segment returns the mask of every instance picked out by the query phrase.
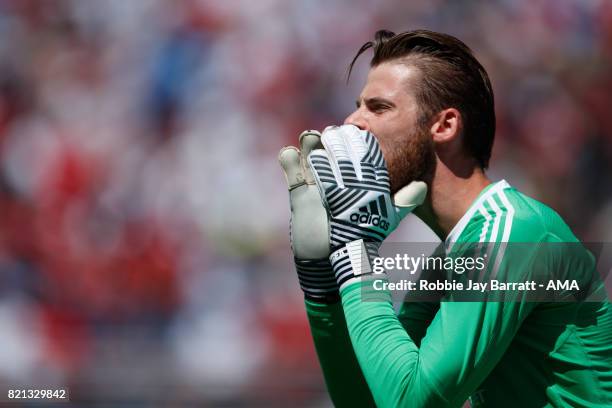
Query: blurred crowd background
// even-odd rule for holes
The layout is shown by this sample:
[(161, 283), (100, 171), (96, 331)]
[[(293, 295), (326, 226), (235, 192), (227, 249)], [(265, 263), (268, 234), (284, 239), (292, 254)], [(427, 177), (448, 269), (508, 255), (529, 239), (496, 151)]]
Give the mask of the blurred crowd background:
[[(138, 406), (330, 406), (310, 336), (289, 248), (287, 191), (275, 157), (282, 145), (295, 144), (301, 130), (340, 123), (352, 110), (367, 73), (369, 55), (363, 56), (347, 85), (346, 68), (357, 49), (383, 27), (397, 32), (424, 27), (453, 34), (470, 45), (489, 73), (495, 89), (498, 129), (490, 173), (557, 209), (582, 240), (612, 241), (612, 127), (609, 123), (612, 99), (612, 2), (603, 0), (389, 1), (256, 0), (203, 1), (124, 0), (0, 0), (0, 387), (69, 387), (72, 399), (84, 403), (120, 403)], [(392, 238), (413, 241), (435, 239), (418, 220), (409, 218)]]

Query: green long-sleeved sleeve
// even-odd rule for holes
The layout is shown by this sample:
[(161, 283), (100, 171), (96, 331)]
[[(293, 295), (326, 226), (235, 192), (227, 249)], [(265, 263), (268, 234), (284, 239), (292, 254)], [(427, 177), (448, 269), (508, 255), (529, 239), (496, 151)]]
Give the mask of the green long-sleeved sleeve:
[(429, 407), (460, 406), (488, 375), (505, 352), (528, 309), (515, 302), (502, 303), (472, 302), (458, 303), (442, 302), (438, 311), (419, 347), (402, 326), (394, 312), (389, 293), (379, 293), (384, 299), (377, 301), (361, 301), (361, 283), (347, 285), (342, 291), (342, 301), (349, 333), (354, 350), (377, 406), (382, 407), (408, 406), (415, 407)]
[(375, 407), (374, 401), (356, 358), (349, 336), (341, 303), (327, 304), (318, 303), (306, 300), (305, 302), (307, 314), (310, 324), (313, 339), (330, 397), (335, 407)]
[[(329, 304), (323, 304), (310, 301), (305, 301), (313, 338), (326, 383), (332, 400), (337, 407), (349, 406), (353, 407), (358, 406), (370, 407), (375, 406), (370, 390), (366, 382), (354, 352), (349, 335), (341, 303)], [(440, 304), (408, 302), (403, 304), (398, 317), (403, 328), (418, 344), (424, 335)]]

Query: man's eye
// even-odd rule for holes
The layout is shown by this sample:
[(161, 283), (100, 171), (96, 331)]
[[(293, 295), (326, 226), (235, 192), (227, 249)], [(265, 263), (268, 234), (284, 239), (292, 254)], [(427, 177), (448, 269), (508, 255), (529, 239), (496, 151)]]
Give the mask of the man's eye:
[(381, 113), (389, 109), (387, 108), (389, 107), (382, 105), (378, 105), (373, 107), (372, 106), (371, 110), (376, 113)]

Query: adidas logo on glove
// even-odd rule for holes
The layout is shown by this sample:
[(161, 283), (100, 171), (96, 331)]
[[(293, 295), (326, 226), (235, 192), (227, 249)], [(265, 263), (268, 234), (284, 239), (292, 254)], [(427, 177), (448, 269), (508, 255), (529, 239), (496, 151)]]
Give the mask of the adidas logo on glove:
[[(384, 196), (380, 196), (378, 200), (374, 200), (365, 206), (360, 207), (358, 213), (354, 213), (350, 215), (350, 221), (355, 223), (364, 224), (368, 224), (379, 227), (385, 231), (387, 231), (389, 227), (389, 222), (385, 220), (387, 216), (387, 211)], [(380, 207), (380, 213), (378, 212)]]

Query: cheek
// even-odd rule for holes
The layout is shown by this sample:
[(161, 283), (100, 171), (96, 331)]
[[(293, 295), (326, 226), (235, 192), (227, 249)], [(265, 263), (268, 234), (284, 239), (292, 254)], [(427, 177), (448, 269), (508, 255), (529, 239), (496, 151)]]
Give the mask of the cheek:
[(391, 123), (380, 123), (379, 126), (373, 127), (371, 130), (378, 140), (385, 158), (392, 157), (394, 150), (405, 141), (406, 137), (409, 133), (405, 129), (395, 126)]
[(394, 194), (400, 188), (414, 180), (421, 179), (429, 173), (435, 161), (431, 140), (427, 138), (426, 134), (415, 130), (411, 132), (406, 130), (389, 129), (388, 133), (378, 139), (389, 173), (391, 184), (391, 190)]

